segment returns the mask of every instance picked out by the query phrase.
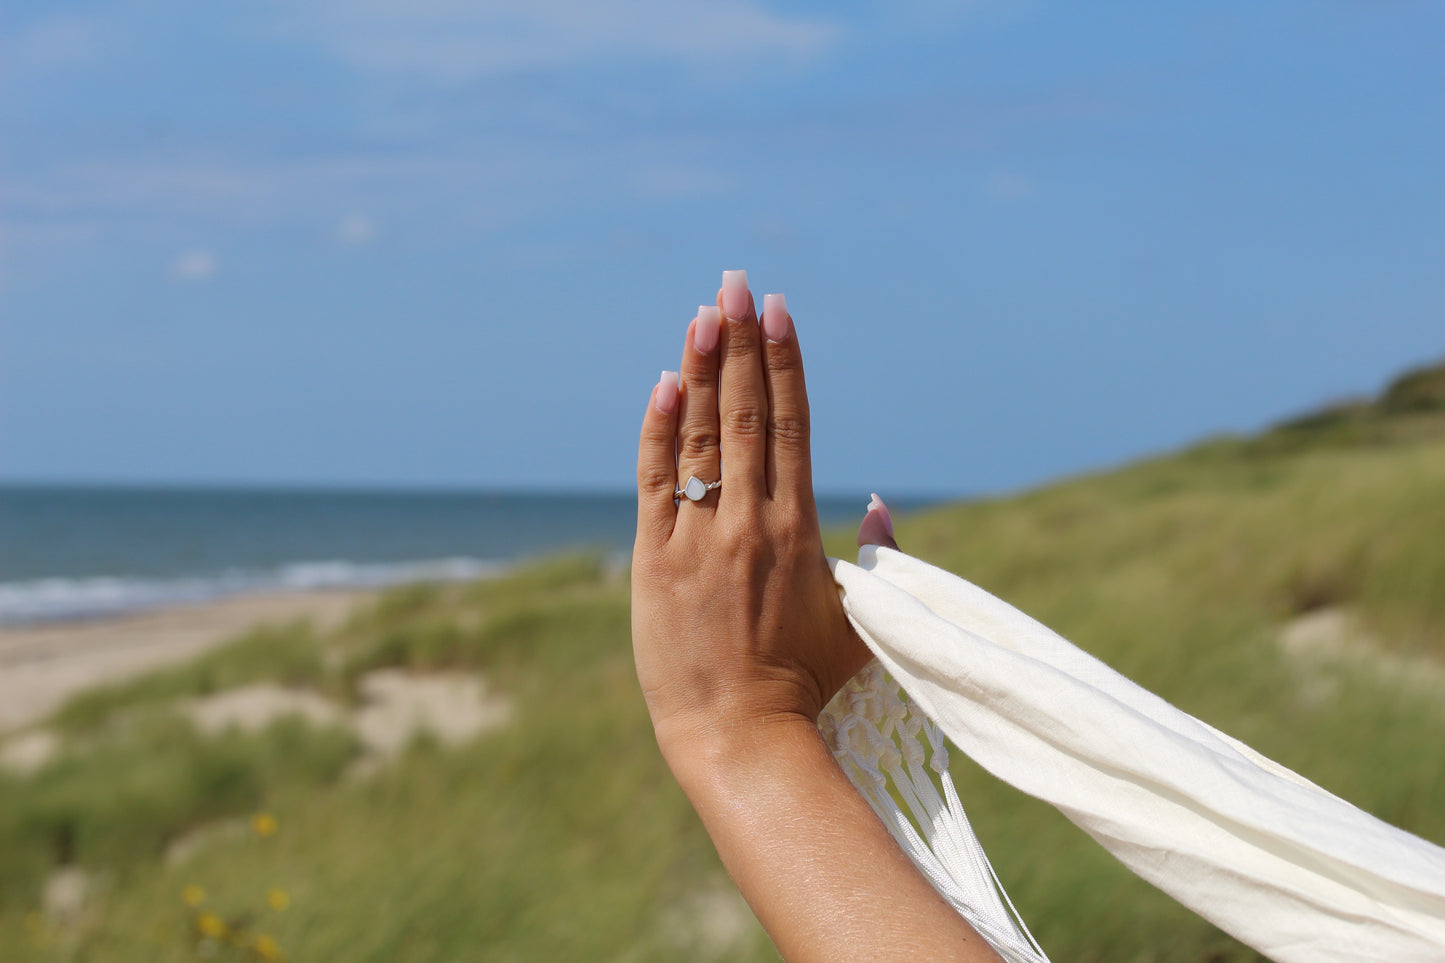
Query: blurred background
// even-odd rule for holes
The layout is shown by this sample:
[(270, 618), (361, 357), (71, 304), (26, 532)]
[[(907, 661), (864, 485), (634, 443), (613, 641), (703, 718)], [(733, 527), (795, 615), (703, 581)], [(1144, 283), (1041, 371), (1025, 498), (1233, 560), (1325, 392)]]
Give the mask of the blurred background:
[(1253, 428), (1323, 400), (1374, 390), (1399, 369), (1440, 352), (1445, 63), (1437, 56), (1445, 15), (1433, 3), (1325, 2), (1052, 5), (1032, 2), (770, 3), (387, 2), (30, 4), (20, 0), (6, 17), (0, 63), (4, 224), (3, 477), (14, 480), (521, 487), (625, 491), (630, 484), (637, 416), (658, 369), (675, 366), (687, 320), (714, 297), (723, 268), (748, 267), (756, 291), (786, 291), (806, 348), (818, 415), (817, 482), (825, 492), (944, 495), (1005, 490), (1221, 431)]
[[(53, 5), (12, 0), (0, 25), (0, 854), (0, 958), (454, 959), (753, 959), (770, 953), (654, 754), (627, 658), (626, 571), (637, 422), (659, 369), (676, 368), (687, 324), (729, 267), (748, 269), (754, 293), (785, 291), (807, 357), (820, 511), (839, 555), (872, 490), (896, 509), (905, 546), (1006, 596), (1180, 704), (1409, 829), (1440, 839), (1445, 556), (1440, 549), (1445, 333), (1445, 9), (1422, 0), (1211, 3), (898, 2), (313, 0), (193, 5), (151, 0)], [(1248, 953), (1131, 881), (1059, 820), (976, 772), (957, 774), (1029, 925), (1058, 959), (1250, 960)]]

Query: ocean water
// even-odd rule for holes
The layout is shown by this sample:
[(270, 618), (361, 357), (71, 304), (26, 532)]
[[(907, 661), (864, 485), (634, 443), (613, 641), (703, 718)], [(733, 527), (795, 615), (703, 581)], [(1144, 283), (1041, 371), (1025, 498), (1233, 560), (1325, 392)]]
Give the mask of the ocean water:
[[(248, 592), (379, 586), (426, 579), (471, 579), (495, 573), (524, 559), (571, 549), (592, 549), (623, 559), (630, 551), (635, 525), (635, 497), (630, 494), (566, 494), (511, 492), (410, 492), (189, 488), (0, 486), (0, 624), (93, 617)], [(825, 525), (856, 523), (861, 517), (868, 493), (850, 498), (819, 498), (819, 516)], [(915, 500), (894, 505), (895, 511), (921, 505)]]

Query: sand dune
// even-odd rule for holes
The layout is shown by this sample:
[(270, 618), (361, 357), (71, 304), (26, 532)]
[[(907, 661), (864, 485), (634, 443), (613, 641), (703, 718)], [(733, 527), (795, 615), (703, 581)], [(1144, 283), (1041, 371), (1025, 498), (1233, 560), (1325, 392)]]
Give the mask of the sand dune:
[(25, 627), (0, 627), (0, 733), (22, 728), (44, 717), (72, 694), (98, 684), (121, 681), (158, 666), (178, 661), (210, 649), (261, 623), (311, 618), (321, 630), (340, 623), (358, 602), (374, 597), (375, 593), (353, 590), (244, 596), (120, 617)]

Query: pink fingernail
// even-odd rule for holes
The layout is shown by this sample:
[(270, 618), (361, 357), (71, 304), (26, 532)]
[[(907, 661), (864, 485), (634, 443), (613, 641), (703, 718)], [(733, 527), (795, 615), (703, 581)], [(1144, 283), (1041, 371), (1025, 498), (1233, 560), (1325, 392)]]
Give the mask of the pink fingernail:
[(740, 320), (746, 317), (748, 312), (749, 300), (746, 270), (723, 271), (722, 280), (722, 312), (731, 320)]
[(703, 354), (709, 354), (716, 346), (718, 341), (721, 318), (721, 310), (714, 305), (699, 305), (694, 329), (693, 342), (697, 351)]
[(663, 370), (661, 374), (657, 387), (655, 402), (657, 409), (664, 414), (671, 414), (676, 407), (679, 393), (679, 372)]
[(781, 342), (786, 339), (789, 329), (789, 319), (784, 294), (780, 293), (764, 295), (764, 312), (762, 320), (762, 325), (765, 336), (772, 342)]
[(890, 513), (883, 501), (876, 493), (872, 493), (870, 502), (867, 507), (867, 512), (878, 511), (888, 533), (890, 537), (894, 537), (894, 529)]

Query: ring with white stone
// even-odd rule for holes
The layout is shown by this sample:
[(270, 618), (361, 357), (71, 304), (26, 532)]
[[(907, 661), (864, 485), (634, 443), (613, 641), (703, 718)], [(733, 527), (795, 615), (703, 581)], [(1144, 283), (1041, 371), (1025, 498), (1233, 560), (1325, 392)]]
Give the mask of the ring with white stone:
[(720, 487), (721, 479), (709, 483), (705, 483), (695, 476), (690, 476), (685, 485), (675, 491), (674, 498), (679, 499), (685, 497), (694, 502), (699, 502), (708, 492)]

